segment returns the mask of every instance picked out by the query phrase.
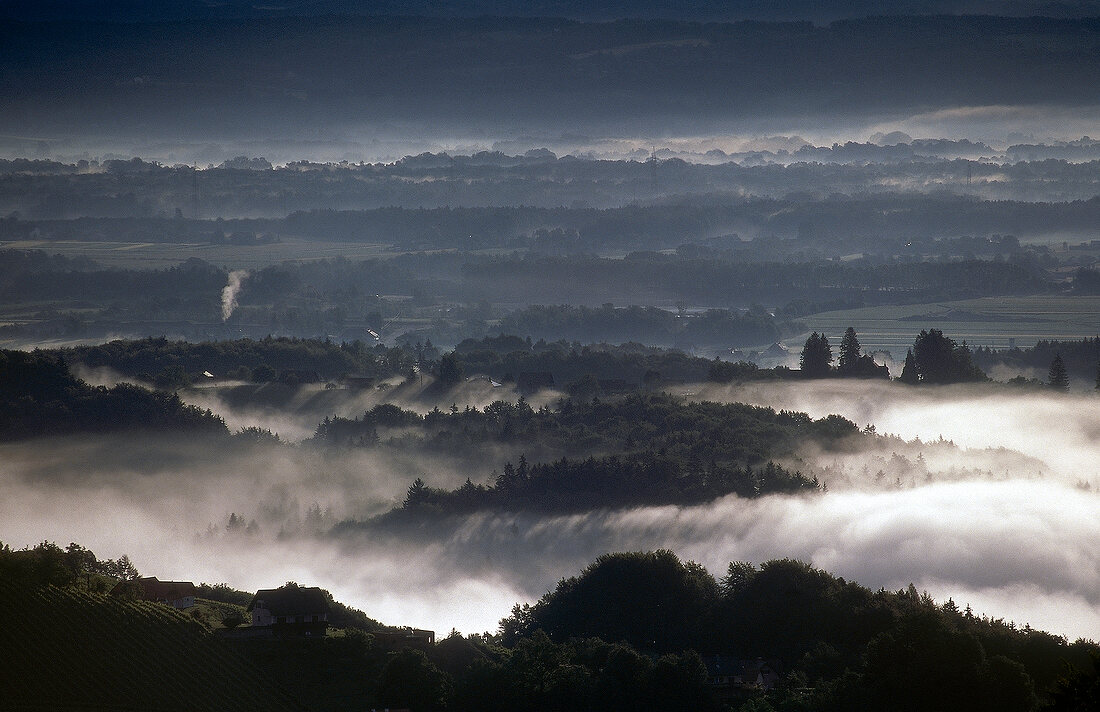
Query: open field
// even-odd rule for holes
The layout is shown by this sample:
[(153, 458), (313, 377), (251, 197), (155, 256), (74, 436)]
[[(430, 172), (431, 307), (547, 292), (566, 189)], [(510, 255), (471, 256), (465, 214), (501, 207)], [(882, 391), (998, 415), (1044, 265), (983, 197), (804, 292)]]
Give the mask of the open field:
[(308, 261), (341, 257), (351, 260), (360, 260), (395, 255), (383, 244), (307, 241), (292, 239), (285, 239), (278, 243), (252, 246), (230, 245), (215, 245), (207, 243), (152, 243), (33, 240), (0, 242), (0, 249), (39, 250), (68, 257), (89, 257), (105, 267), (124, 269), (159, 269), (174, 266), (190, 258), (198, 258), (215, 265), (231, 268), (258, 269), (282, 262), (294, 260)]
[[(855, 328), (865, 351), (887, 350), (900, 359), (921, 329), (936, 328), (957, 341), (965, 340), (972, 346), (986, 346), (995, 348), (1028, 347), (1043, 339), (1069, 340), (1095, 336), (1100, 330), (1100, 296), (1030, 296), (1026, 297), (990, 297), (952, 302), (895, 306), (880, 306), (820, 313), (801, 318), (810, 329), (824, 332), (836, 346), (848, 325)], [(805, 339), (804, 335), (786, 340), (785, 344), (797, 352)]]

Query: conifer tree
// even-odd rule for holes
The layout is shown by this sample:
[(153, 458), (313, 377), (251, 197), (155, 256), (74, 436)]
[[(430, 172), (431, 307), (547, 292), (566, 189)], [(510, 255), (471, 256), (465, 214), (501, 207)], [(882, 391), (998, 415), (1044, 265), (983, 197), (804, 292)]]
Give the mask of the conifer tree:
[(1064, 392), (1069, 390), (1069, 380), (1067, 371), (1060, 353), (1057, 353), (1051, 364), (1048, 377), (1048, 385), (1053, 389)]
[(915, 360), (912, 349), (908, 349), (901, 374), (898, 380), (904, 383), (911, 384), (915, 384), (919, 382), (919, 376), (917, 372)]
[(838, 365), (838, 371), (843, 374), (853, 372), (858, 366), (861, 354), (861, 346), (859, 342), (855, 331), (853, 327), (849, 326), (846, 330), (840, 344), (840, 351)]

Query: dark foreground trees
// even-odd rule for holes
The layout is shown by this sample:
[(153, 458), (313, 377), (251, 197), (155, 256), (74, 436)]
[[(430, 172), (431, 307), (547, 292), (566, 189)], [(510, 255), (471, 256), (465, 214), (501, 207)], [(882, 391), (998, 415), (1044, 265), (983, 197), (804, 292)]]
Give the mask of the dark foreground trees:
[(720, 582), (695, 563), (681, 561), (669, 551), (602, 555), (578, 576), (564, 579), (533, 606), (518, 607), (501, 623), (505, 645), (517, 645), (545, 633), (555, 644), (593, 636), (623, 640), (636, 650), (654, 657), (694, 648), (707, 661), (721, 654), (764, 659), (783, 673), (771, 692), (742, 692), (729, 709), (826, 710), (869, 709), (897, 711), (1030, 712), (1059, 694), (1087, 698), (1096, 683), (1086, 674), (1059, 682), (1065, 663), (1089, 672), (1097, 645), (1082, 641), (1071, 644), (1056, 636), (963, 612), (950, 600), (941, 606), (912, 587), (895, 592), (873, 591), (794, 560), (769, 561), (759, 567), (737, 562)]
[(228, 431), (223, 420), (210, 411), (184, 404), (175, 393), (152, 391), (127, 383), (121, 383), (111, 388), (93, 387), (72, 375), (64, 359), (45, 352), (0, 351), (0, 440), (12, 440), (48, 435), (115, 432), (123, 430), (140, 430), (149, 432), (226, 435)]

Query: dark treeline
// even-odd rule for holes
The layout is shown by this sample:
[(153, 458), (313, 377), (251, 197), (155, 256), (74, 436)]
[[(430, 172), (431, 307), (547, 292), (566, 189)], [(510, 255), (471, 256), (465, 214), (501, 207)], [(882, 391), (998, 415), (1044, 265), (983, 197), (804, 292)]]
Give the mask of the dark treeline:
[(1009, 262), (970, 261), (939, 263), (877, 264), (869, 261), (841, 263), (832, 262), (747, 264), (722, 260), (717, 254), (706, 257), (635, 253), (622, 260), (579, 257), (505, 257), (472, 261), (462, 268), (468, 288), (479, 296), (495, 295), (497, 299), (547, 303), (568, 286), (575, 302), (599, 303), (601, 297), (628, 295), (639, 302), (648, 299), (683, 299), (702, 304), (743, 303), (747, 300), (780, 304), (821, 301), (844, 301), (850, 304), (883, 304), (955, 299), (994, 294), (1018, 294), (1050, 291), (1053, 285), (1032, 265)]
[(1039, 702), (1056, 702), (1054, 709), (1084, 709), (1097, 698), (1086, 690), (1073, 707), (1073, 695), (1059, 686), (1067, 663), (1091, 673), (1090, 656), (1099, 652), (1095, 644), (1083, 641), (1069, 644), (1062, 638), (998, 619), (981, 618), (950, 600), (941, 606), (911, 586), (906, 590), (877, 592), (793, 560), (770, 561), (758, 568), (743, 562), (732, 563), (720, 581), (696, 563), (682, 563), (669, 551), (605, 555), (577, 576), (564, 579), (533, 606), (518, 606), (501, 625), (505, 643), (552, 644), (589, 639), (620, 640), (651, 654), (696, 650), (707, 660), (717, 655), (768, 659), (782, 677), (775, 689), (766, 695), (768, 706), (735, 698), (733, 709), (749, 710), (772, 709), (813, 711), (862, 709), (971, 711), (1034, 710)]
[(185, 309), (201, 313), (220, 311), (220, 289), (225, 286), (226, 272), (198, 259), (190, 259), (175, 267), (159, 270), (131, 270), (97, 268), (93, 261), (52, 257), (47, 263), (38, 258), (21, 256), (19, 251), (4, 251), (5, 262), (9, 256), (13, 259), (0, 273), (0, 300), (8, 303), (54, 299), (85, 299), (98, 304), (135, 298), (145, 302), (157, 300), (168, 308)]
[(513, 384), (522, 391), (550, 385), (582, 397), (609, 395), (632, 389), (659, 390), (672, 384), (766, 380), (796, 377), (800, 374), (783, 367), (761, 368), (752, 363), (719, 361), (689, 355), (674, 349), (662, 349), (631, 342), (615, 345), (604, 343), (583, 345), (579, 342), (532, 340), (504, 334), (479, 339), (465, 339), (456, 346), (453, 357), (467, 378), (487, 376), (503, 384)]
[(731, 347), (765, 345), (804, 330), (801, 325), (777, 320), (761, 308), (754, 312), (742, 313), (714, 309), (689, 317), (664, 309), (634, 306), (616, 310), (608, 303), (600, 308), (564, 305), (554, 306), (532, 306), (508, 313), (501, 321), (499, 327), (505, 333), (528, 336), (534, 339), (561, 339), (591, 343), (605, 341), (611, 343), (637, 342), (658, 346), (677, 346), (689, 348), (693, 346), (716, 345)]
[(129, 581), (138, 578), (139, 572), (127, 555), (122, 555), (118, 560), (108, 559), (101, 560), (91, 551), (78, 543), (71, 543), (63, 549), (54, 542), (45, 541), (33, 547), (22, 550), (13, 550), (7, 545), (0, 541), (0, 579), (30, 587), (46, 586), (67, 587), (80, 587), (92, 592), (105, 593), (115, 581)]
[(585, 512), (595, 509), (622, 509), (644, 506), (678, 505), (685, 506), (707, 502), (731, 494), (748, 498), (771, 494), (791, 494), (821, 490), (819, 482), (770, 462), (759, 467), (712, 463), (696, 469), (675, 456), (643, 453), (574, 460), (563, 458), (559, 461), (528, 466), (524, 460), (515, 468), (509, 462), (491, 485), (475, 485), (469, 478), (463, 486), (451, 491), (428, 487), (419, 478), (410, 486), (402, 507), (362, 523), (342, 523), (335, 531), (342, 532), (352, 529), (388, 529), (437, 521), (441, 518), (486, 511), (526, 511), (553, 514)]
[(467, 379), (488, 378), (525, 392), (553, 386), (582, 397), (609, 395), (636, 389), (659, 390), (672, 384), (767, 380), (799, 377), (801, 373), (784, 368), (761, 368), (752, 363), (719, 361), (633, 342), (619, 344), (583, 344), (578, 341), (545, 341), (503, 334), (463, 340), (449, 356), (450, 369), (446, 376), (440, 371), (443, 358), (431, 342), (390, 347), (358, 341), (336, 343), (329, 340), (280, 337), (194, 342), (156, 337), (134, 340), (115, 340), (101, 344), (44, 350), (75, 366), (94, 368), (107, 367), (125, 376), (166, 389), (185, 387), (210, 380), (204, 373), (210, 373), (216, 381), (235, 379), (260, 383), (276, 381), (290, 385), (320, 381), (336, 382), (365, 378), (377, 381), (397, 376), (409, 379), (415, 365), (421, 373), (429, 373), (441, 380), (433, 394)]
[(775, 465), (771, 460), (792, 454), (798, 447), (812, 443), (827, 449), (843, 448), (848, 439), (863, 437), (853, 423), (835, 415), (815, 421), (805, 414), (735, 404), (683, 403), (667, 395), (633, 395), (611, 400), (564, 400), (554, 409), (543, 407), (536, 411), (523, 400), (516, 404), (497, 401), (482, 409), (433, 410), (424, 416), (387, 404), (376, 406), (359, 419), (326, 418), (319, 426), (312, 442), (434, 452), (456, 456), (480, 454), (490, 445), (524, 453), (515, 465), (510, 461), (477, 484), (470, 480), (454, 491), (435, 489), (418, 478), (408, 490), (403, 506), (367, 525), (384, 526), (485, 510), (560, 512), (585, 511), (595, 507), (619, 508), (655, 504), (694, 504), (730, 494), (751, 497), (774, 492), (815, 491), (821, 483)]
[(1023, 349), (1019, 348), (996, 350), (985, 347), (980, 347), (974, 350), (974, 359), (976, 363), (987, 370), (999, 366), (1036, 369), (1044, 375), (1056, 357), (1060, 356), (1070, 377), (1085, 383), (1091, 388), (1094, 384), (1100, 388), (1100, 338), (1094, 337), (1071, 341), (1049, 340), (1040, 340), (1035, 346)]
[(149, 390), (125, 382), (112, 388), (93, 387), (73, 376), (64, 362), (56, 356), (40, 352), (0, 351), (0, 439), (8, 440), (39, 436), (81, 433), (100, 433), (124, 430), (139, 430), (151, 432), (228, 435), (224, 420), (209, 411), (184, 404), (176, 394)]
[[(455, 632), (433, 645), (395, 650), (376, 636), (380, 623), (329, 598), (331, 623), (339, 633), (318, 639), (218, 637), (201, 620), (165, 606), (97, 593), (119, 578), (132, 579), (138, 573), (127, 558), (103, 562), (77, 543), (64, 549), (46, 542), (19, 552), (0, 544), (0, 600), (20, 617), (0, 630), (0, 640), (23, 653), (0, 672), (0, 687), (9, 703), (56, 707), (75, 696), (87, 705), (175, 708), (177, 698), (196, 710), (308, 709), (321, 712), (359, 707), (409, 708), (418, 712), (606, 709), (829, 712), (855, 709), (1025, 712), (1095, 708), (1100, 647), (1086, 640), (1073, 641), (998, 618), (981, 617), (949, 600), (940, 605), (914, 588), (874, 591), (798, 561), (732, 562), (720, 580), (695, 562), (682, 562), (670, 551), (606, 554), (531, 605), (517, 605), (496, 632), (463, 636)], [(721, 680), (747, 661), (766, 674), (766, 685), (737, 687)], [(45, 678), (31, 666), (78, 665), (93, 676), (76, 686), (71, 677)], [(224, 585), (198, 587), (203, 597), (237, 606), (250, 595)]]
[[(13, 213), (0, 220), (0, 240), (32, 239), (254, 245), (281, 238), (386, 244), (401, 249), (442, 249), (529, 248), (552, 253), (600, 252), (609, 250), (674, 248), (680, 244), (772, 236), (803, 240), (796, 248), (825, 253), (840, 250), (919, 256), (944, 250), (952, 244), (935, 242), (971, 234), (980, 240), (962, 247), (983, 255), (1019, 251), (1019, 244), (989, 244), (992, 235), (1087, 234), (1100, 215), (1100, 198), (1073, 199), (1078, 191), (1058, 180), (1065, 194), (1040, 202), (985, 200), (950, 194), (868, 193), (857, 185), (850, 188), (857, 195), (821, 194), (822, 184), (799, 186), (799, 172), (825, 172), (828, 166), (773, 166), (751, 169), (733, 165), (725, 170), (766, 171), (776, 197), (743, 197), (739, 193), (752, 187), (733, 183), (722, 193), (709, 183), (692, 196), (677, 174), (722, 168), (667, 160), (657, 170), (678, 192), (654, 205), (621, 205), (630, 201), (612, 193), (594, 207), (557, 207), (558, 203), (591, 205), (580, 198), (587, 166), (616, 162), (573, 161), (562, 169), (560, 196), (539, 181), (547, 196), (509, 190), (508, 184), (485, 186), (486, 195), (468, 195), (463, 202), (484, 207), (444, 207), (456, 203), (453, 188), (438, 197), (418, 196), (405, 178), (374, 205), (365, 205), (360, 180), (352, 181), (360, 204), (347, 206), (330, 182), (299, 186), (301, 171), (268, 171), (272, 192), (288, 194), (281, 201), (300, 210), (283, 211), (277, 206), (243, 204), (256, 171), (231, 171), (245, 175), (216, 188), (234, 197), (210, 197), (203, 217), (224, 216), (228, 219), (193, 219), (194, 180), (220, 171), (191, 171), (177, 179), (179, 193), (160, 194), (157, 181), (143, 173), (133, 177), (134, 191), (119, 197), (116, 179), (102, 186), (105, 195), (81, 195), (84, 185), (26, 186), (27, 195), (13, 194), (12, 177), (0, 178), (0, 214)], [(619, 169), (651, 183), (653, 171), (644, 164), (627, 162)], [(1066, 168), (1086, 173), (1079, 180), (1091, 190), (1097, 163)], [(442, 192), (449, 183), (439, 176), (424, 184)], [(589, 187), (596, 194), (620, 187), (621, 180), (611, 176), (612, 188)], [(966, 174), (969, 164), (961, 161), (948, 172)], [(740, 252), (755, 258), (751, 245), (741, 245)], [(995, 166), (996, 171), (1023, 171), (1021, 167)], [(256, 199), (276, 201), (265, 193)], [(280, 217), (247, 217), (259, 213)], [(187, 211), (171, 218), (178, 207)]]
[(781, 411), (738, 403), (688, 402), (667, 394), (634, 394), (610, 399), (563, 399), (554, 407), (532, 408), (523, 398), (515, 404), (497, 400), (482, 409), (453, 407), (450, 412), (434, 409), (423, 416), (391, 404), (379, 404), (358, 418), (329, 417), (317, 426), (314, 444), (410, 447), (450, 452), (478, 452), (493, 443), (525, 448), (533, 461), (553, 461), (563, 456), (641, 453), (666, 455), (702, 468), (714, 462), (755, 465), (790, 454), (800, 445), (812, 442), (827, 448), (843, 447), (844, 439), (861, 434), (855, 424), (835, 414), (815, 421), (804, 413)]
[(80, 346), (60, 349), (55, 352), (71, 363), (92, 367), (108, 367), (125, 375), (171, 387), (182, 386), (203, 378), (203, 372), (209, 372), (218, 379), (233, 378), (258, 381), (283, 380), (337, 380), (349, 375), (382, 378), (405, 373), (411, 367), (415, 354), (399, 347), (369, 346), (361, 342), (341, 343), (315, 339), (275, 338), (228, 340), (196, 343), (152, 337), (138, 340), (117, 340), (93, 346)]
[[(195, 258), (163, 270), (97, 269), (85, 262), (21, 256), (0, 277), (0, 299), (12, 305), (35, 304), (2, 331), (16, 337), (47, 338), (122, 333), (185, 334), (197, 340), (237, 335), (335, 336), (348, 340), (368, 338), (368, 329), (382, 331), (397, 318), (423, 332), (412, 340), (430, 338), (444, 345), (489, 332), (488, 322), (515, 305), (571, 303), (575, 305), (676, 303), (752, 310), (749, 314), (685, 312), (682, 329), (671, 325), (671, 318), (650, 310), (604, 311), (551, 307), (520, 313), (506, 323), (509, 329), (549, 339), (642, 340), (652, 328), (658, 344), (765, 344), (790, 333), (791, 326), (781, 321), (820, 311), (861, 306), (1063, 291), (1067, 286), (1054, 280), (1030, 251), (1009, 259), (975, 259), (885, 263), (879, 259), (750, 262), (733, 250), (684, 246), (675, 253), (632, 252), (623, 259), (514, 253), (498, 257), (467, 253), (411, 253), (391, 258), (356, 261), (341, 259), (282, 264), (251, 271), (238, 295), (239, 308), (223, 322), (221, 293), (229, 271)], [(1087, 291), (1093, 271), (1080, 270), (1069, 288)], [(778, 305), (779, 322), (764, 313), (759, 304)], [(397, 336), (411, 329), (400, 323), (384, 336)], [(600, 335), (597, 326), (617, 333)]]

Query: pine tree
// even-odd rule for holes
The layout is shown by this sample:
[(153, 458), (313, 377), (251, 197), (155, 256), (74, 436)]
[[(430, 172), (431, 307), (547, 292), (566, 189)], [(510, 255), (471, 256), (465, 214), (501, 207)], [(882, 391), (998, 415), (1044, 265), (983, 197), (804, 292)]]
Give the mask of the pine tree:
[(1060, 353), (1057, 353), (1051, 364), (1048, 377), (1048, 385), (1053, 389), (1064, 392), (1069, 390), (1069, 378)]
[(427, 501), (428, 495), (428, 489), (422, 479), (418, 477), (408, 489), (406, 497), (403, 506), (407, 509), (415, 507), (420, 505)]
[(908, 349), (901, 374), (898, 380), (904, 383), (911, 384), (915, 384), (919, 382), (919, 376), (917, 372), (915, 360), (912, 349)]
[(856, 370), (858, 366), (861, 354), (861, 346), (859, 342), (855, 331), (853, 327), (849, 326), (846, 330), (840, 344), (840, 350), (838, 366), (838, 371), (843, 374), (850, 373)]

